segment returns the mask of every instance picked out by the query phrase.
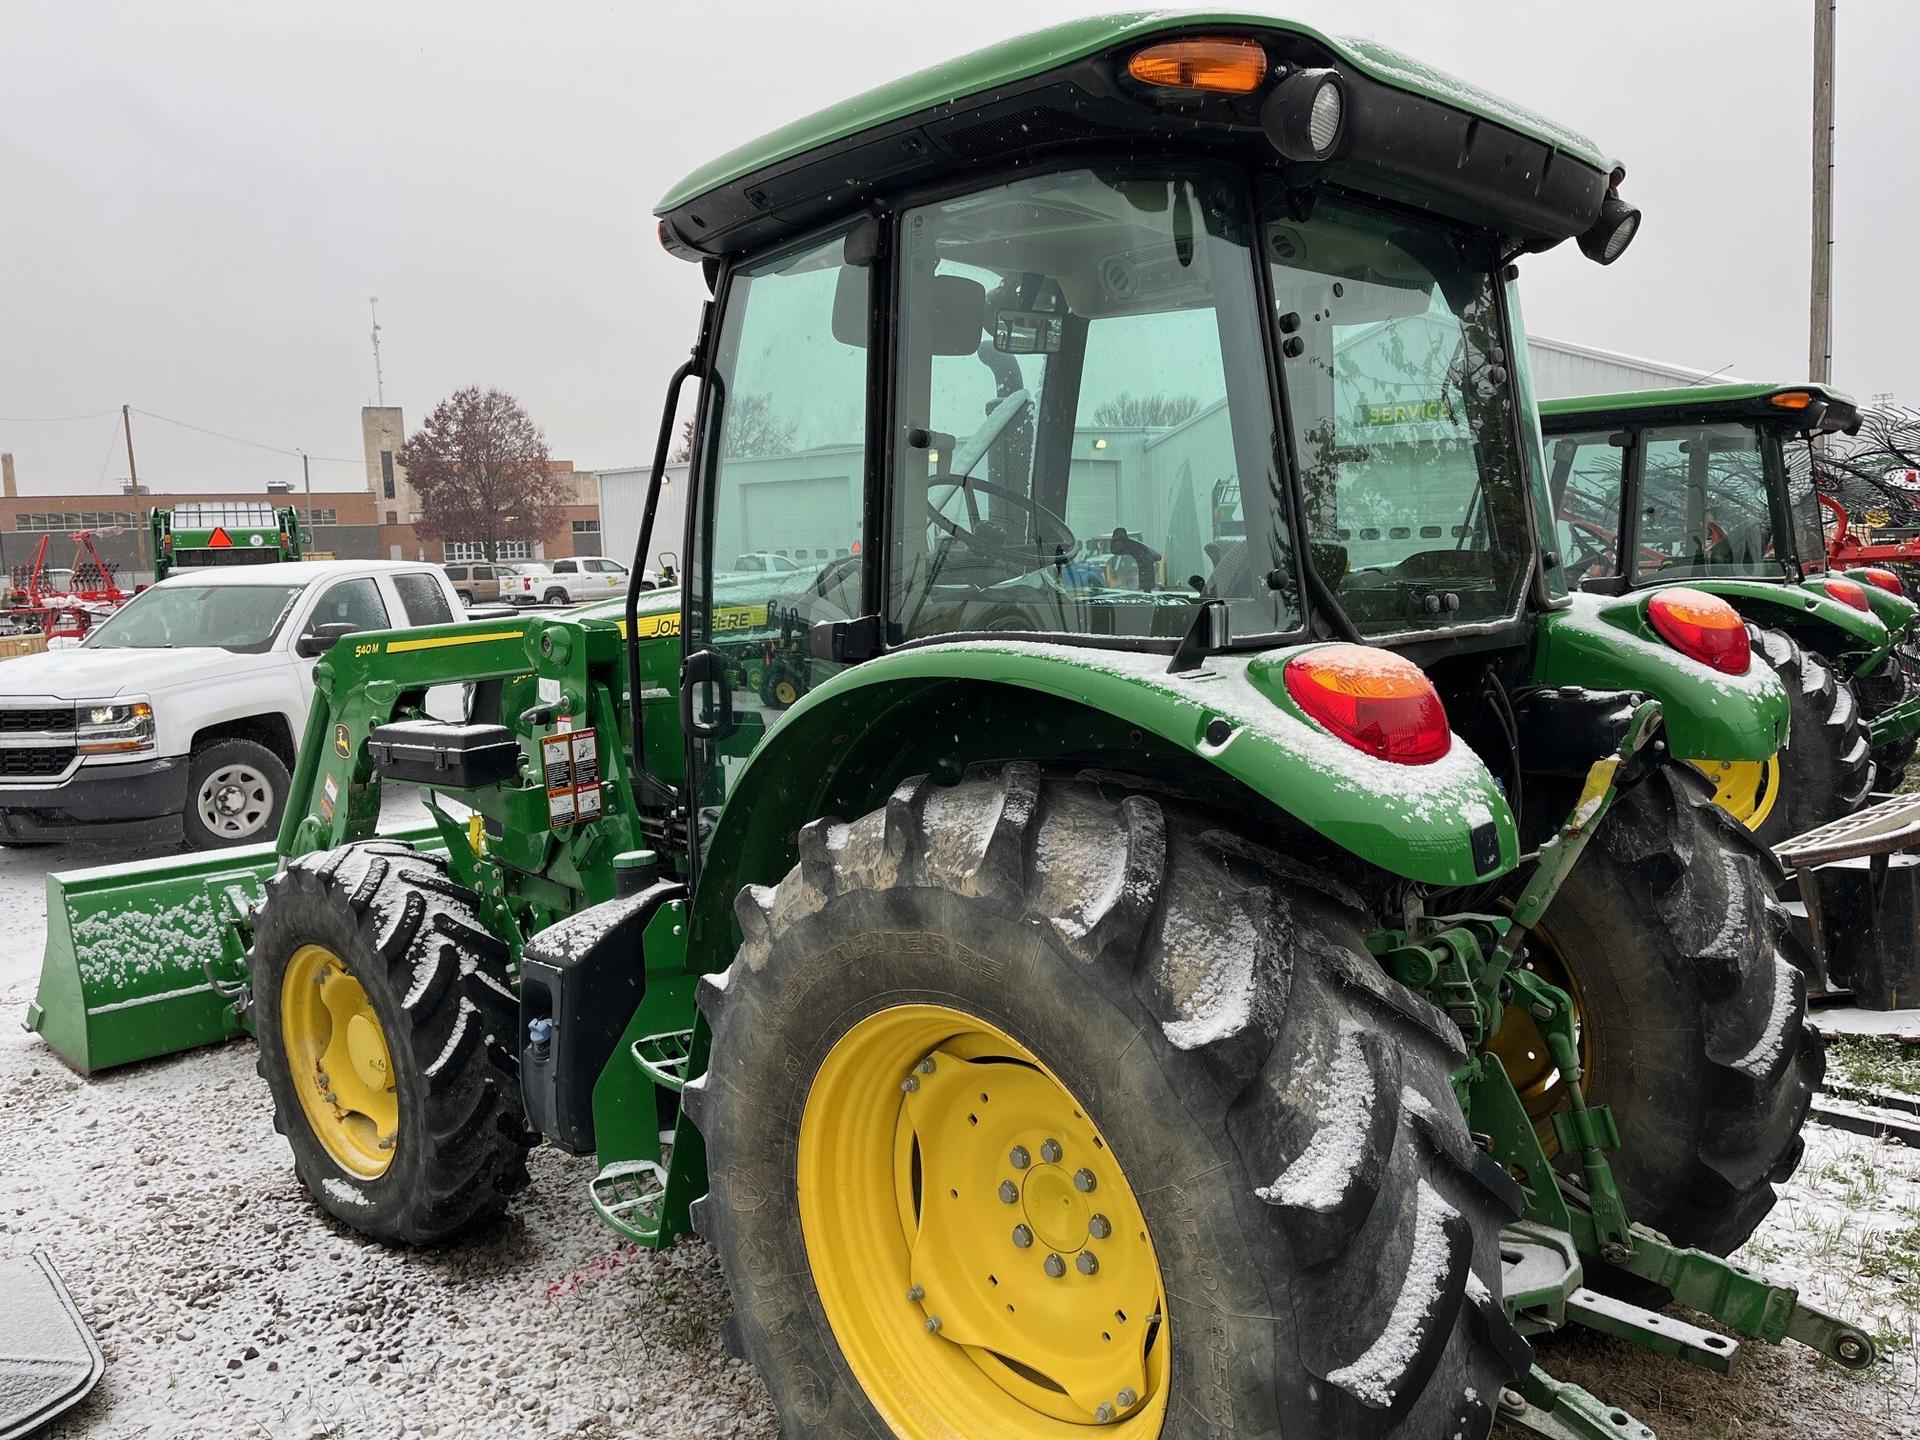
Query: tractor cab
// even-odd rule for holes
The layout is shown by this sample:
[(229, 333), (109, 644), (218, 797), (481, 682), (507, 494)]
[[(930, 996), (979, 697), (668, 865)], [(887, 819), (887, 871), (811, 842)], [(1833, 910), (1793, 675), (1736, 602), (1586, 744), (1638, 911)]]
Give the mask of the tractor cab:
[(1541, 405), (1541, 424), (1547, 439), (1554, 522), (1567, 573), (1575, 585), (1598, 590), (1734, 577), (1796, 582), (1824, 574), (1828, 566), (1822, 509), (1814, 484), (1813, 448), (1824, 436), (1857, 432), (1860, 414), (1849, 397), (1823, 387), (1732, 384), (1553, 400)]
[[(670, 252), (703, 262), (713, 297), (691, 371), (705, 382), (695, 433), (686, 590), (690, 753), (697, 810), (712, 817), (781, 711), (849, 663), (930, 643), (994, 639), (1120, 652), (1242, 655), (1329, 639), (1394, 648), (1427, 663), (1464, 732), (1473, 732), (1488, 665), (1509, 689), (1529, 684), (1540, 616), (1565, 608), (1565, 583), (1538, 540), (1549, 507), (1514, 283), (1517, 257), (1578, 237), (1591, 254), (1616, 258), (1639, 220), (1616, 192), (1622, 172), (1579, 137), (1455, 83), (1430, 86), (1370, 47), (1251, 16), (1194, 30), (1171, 18), (1084, 22), (969, 57), (922, 104), (849, 102), (714, 162), (660, 202), (661, 236)], [(758, 568), (769, 551), (802, 557), (792, 570)]]

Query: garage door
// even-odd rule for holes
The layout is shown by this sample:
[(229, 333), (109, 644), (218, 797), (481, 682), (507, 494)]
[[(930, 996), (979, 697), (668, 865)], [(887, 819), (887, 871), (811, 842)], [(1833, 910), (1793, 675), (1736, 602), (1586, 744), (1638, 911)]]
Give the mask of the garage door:
[(799, 558), (814, 558), (820, 549), (831, 556), (850, 551), (858, 539), (859, 529), (851, 479), (847, 475), (809, 478), (799, 477), (742, 485), (739, 492), (744, 511), (744, 552), (775, 551)]

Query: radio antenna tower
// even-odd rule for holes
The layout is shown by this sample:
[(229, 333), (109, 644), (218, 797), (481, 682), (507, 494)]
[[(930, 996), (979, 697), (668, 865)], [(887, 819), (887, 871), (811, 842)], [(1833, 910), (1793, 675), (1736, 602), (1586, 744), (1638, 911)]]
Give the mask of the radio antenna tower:
[(371, 335), (376, 379), (376, 404), (384, 408), (384, 387), (380, 356), (380, 334), (381, 328), (377, 316), (377, 296), (372, 296), (369, 300), (372, 323)]

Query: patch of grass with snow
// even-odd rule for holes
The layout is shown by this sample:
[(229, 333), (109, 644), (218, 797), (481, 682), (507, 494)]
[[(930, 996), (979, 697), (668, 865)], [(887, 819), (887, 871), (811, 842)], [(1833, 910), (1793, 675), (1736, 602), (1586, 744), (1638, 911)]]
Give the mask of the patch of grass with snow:
[(1920, 1096), (1920, 1047), (1906, 1046), (1894, 1040), (1880, 1037), (1835, 1037), (1828, 1042), (1827, 1055), (1830, 1079), (1845, 1085), (1888, 1092)]

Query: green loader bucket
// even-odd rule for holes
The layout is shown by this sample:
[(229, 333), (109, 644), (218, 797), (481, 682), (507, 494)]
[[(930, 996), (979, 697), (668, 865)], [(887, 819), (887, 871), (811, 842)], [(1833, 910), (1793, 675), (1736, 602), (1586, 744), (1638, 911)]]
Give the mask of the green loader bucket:
[[(219, 1042), (239, 1034), (243, 1027), (229, 998), (215, 985), (241, 982), (251, 914), (280, 863), (274, 843), (57, 873), (47, 875), (47, 937), (39, 988), (26, 1016), (26, 1029), (37, 1032), (71, 1067), (84, 1074)], [(444, 848), (438, 834), (430, 826), (394, 836), (428, 849)]]

